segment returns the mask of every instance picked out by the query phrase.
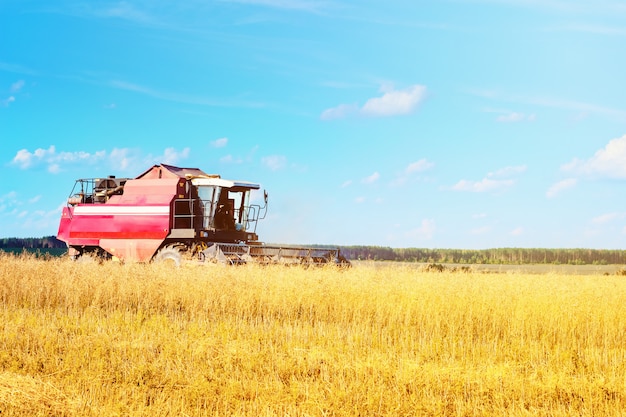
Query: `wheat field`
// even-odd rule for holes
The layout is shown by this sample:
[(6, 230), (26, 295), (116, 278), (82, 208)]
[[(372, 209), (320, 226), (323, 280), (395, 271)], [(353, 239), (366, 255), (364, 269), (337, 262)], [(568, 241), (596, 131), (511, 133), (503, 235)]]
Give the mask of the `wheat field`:
[(344, 271), (333, 268), (187, 266), (179, 268), (151, 264), (83, 263), (66, 260), (4, 255), (0, 257), (0, 411), (2, 416), (526, 416), (619, 416), (626, 411), (626, 278), (621, 276), (506, 273), (502, 274), (426, 272), (407, 265), (376, 267), (365, 264)]

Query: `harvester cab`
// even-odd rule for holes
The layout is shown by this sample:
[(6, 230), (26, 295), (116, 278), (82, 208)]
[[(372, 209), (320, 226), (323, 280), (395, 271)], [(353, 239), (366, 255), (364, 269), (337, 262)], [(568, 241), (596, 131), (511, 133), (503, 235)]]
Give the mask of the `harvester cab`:
[(228, 180), (216, 176), (198, 177), (189, 179), (197, 196), (197, 201), (200, 206), (201, 220), (194, 228), (202, 238), (211, 238), (216, 241), (255, 243), (259, 239), (255, 232), (259, 220), (264, 218), (267, 212), (267, 193), (264, 193), (264, 205), (254, 204), (252, 200), (252, 193), (260, 188), (259, 184), (248, 182)]

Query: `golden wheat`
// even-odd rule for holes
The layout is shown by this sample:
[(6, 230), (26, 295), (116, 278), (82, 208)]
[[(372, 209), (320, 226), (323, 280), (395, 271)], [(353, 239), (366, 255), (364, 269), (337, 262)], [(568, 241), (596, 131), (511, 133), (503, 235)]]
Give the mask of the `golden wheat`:
[(515, 416), (622, 415), (626, 405), (626, 281), (620, 276), (589, 276), (458, 273), (428, 273), (409, 266), (372, 267), (366, 264), (348, 270), (281, 267), (170, 267), (147, 264), (88, 263), (7, 256), (0, 256), (0, 410), (3, 416), (383, 416), (461, 416), (504, 415)]

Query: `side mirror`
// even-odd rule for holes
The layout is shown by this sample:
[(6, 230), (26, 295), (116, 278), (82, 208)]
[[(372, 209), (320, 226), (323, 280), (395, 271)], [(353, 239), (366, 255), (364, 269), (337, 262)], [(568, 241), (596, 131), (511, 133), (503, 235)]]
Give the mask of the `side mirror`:
[(268, 194), (266, 190), (264, 190), (264, 199), (266, 205), (268, 201)]

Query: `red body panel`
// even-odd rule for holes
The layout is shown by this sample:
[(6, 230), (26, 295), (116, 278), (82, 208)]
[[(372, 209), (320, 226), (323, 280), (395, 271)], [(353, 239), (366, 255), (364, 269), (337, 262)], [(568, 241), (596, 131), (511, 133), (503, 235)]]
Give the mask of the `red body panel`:
[(122, 260), (145, 262), (150, 260), (170, 231), (171, 223), (171, 203), (175, 197), (185, 198), (185, 179), (179, 178), (139, 179), (126, 181), (122, 195), (113, 195), (106, 203), (80, 204), (64, 208), (59, 228), (58, 237), (70, 246), (98, 246)]

